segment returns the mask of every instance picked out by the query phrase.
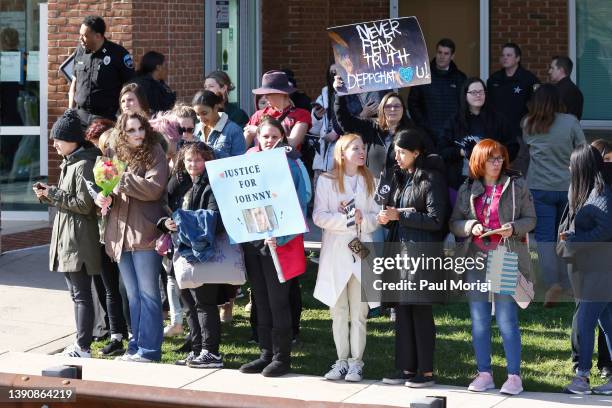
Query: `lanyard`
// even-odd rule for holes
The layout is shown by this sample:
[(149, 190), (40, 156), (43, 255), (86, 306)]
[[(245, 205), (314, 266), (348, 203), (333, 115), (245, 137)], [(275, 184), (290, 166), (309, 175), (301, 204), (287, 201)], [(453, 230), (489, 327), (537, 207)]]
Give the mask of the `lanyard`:
[[(490, 195), (486, 195), (485, 199), (483, 203), (483, 207), (482, 211), (485, 212), (485, 219), (484, 223), (486, 227), (489, 227), (490, 218), (493, 199), (496, 192), (497, 185), (494, 185), (492, 191)], [(485, 210), (485, 206), (486, 208), (486, 213)]]

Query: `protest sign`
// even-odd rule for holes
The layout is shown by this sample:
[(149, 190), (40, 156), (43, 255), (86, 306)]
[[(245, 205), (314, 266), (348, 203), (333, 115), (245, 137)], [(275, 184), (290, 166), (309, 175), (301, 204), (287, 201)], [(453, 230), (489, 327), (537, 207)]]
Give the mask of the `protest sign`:
[(308, 231), (295, 188), (284, 148), (278, 148), (261, 152), (211, 161), (206, 163), (209, 178), (221, 215), (225, 228), (233, 244), (263, 239), (269, 237), (276, 237), (303, 233)]
[(328, 28), (328, 33), (331, 40), (338, 75), (344, 80), (344, 88), (339, 90), (338, 94), (352, 94), (427, 84), (431, 82), (429, 59), (426, 46), (421, 29), (416, 17), (403, 17), (405, 18), (388, 19)]

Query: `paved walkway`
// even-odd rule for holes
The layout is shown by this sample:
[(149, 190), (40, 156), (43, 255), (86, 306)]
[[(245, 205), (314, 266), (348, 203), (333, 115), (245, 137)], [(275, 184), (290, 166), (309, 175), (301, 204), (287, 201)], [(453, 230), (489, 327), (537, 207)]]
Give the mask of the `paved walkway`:
[(277, 379), (265, 378), (259, 375), (244, 375), (235, 370), (200, 370), (170, 365), (128, 363), (97, 359), (76, 359), (46, 354), (62, 348), (74, 341), (74, 327), (72, 306), (61, 274), (52, 273), (47, 270), (47, 247), (12, 252), (0, 256), (0, 315), (3, 323), (0, 327), (0, 372), (40, 375), (42, 368), (68, 363), (83, 365), (83, 380), (91, 380), (207, 391), (294, 398), (316, 401), (328, 401), (379, 404), (406, 407), (416, 398), (434, 395), (448, 397), (448, 408), (496, 408), (567, 407), (574, 406), (589, 407), (612, 406), (612, 397), (590, 396), (584, 397), (550, 393), (535, 393), (527, 392), (517, 397), (502, 396), (497, 392), (477, 394), (467, 392), (463, 387), (439, 386), (422, 390), (415, 390), (400, 386), (388, 386), (376, 381), (366, 381), (356, 384), (327, 382), (320, 377), (300, 375), (290, 375)]

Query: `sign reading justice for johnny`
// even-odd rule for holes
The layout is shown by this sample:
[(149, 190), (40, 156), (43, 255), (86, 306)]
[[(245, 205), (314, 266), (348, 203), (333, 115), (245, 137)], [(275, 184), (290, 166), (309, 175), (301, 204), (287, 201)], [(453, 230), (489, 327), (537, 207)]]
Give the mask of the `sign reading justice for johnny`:
[(403, 17), (328, 28), (328, 33), (331, 39), (337, 71), (337, 75), (341, 76), (344, 82), (344, 89), (339, 90), (338, 94), (351, 94), (428, 84), (431, 80), (428, 53), (421, 29), (416, 17)]

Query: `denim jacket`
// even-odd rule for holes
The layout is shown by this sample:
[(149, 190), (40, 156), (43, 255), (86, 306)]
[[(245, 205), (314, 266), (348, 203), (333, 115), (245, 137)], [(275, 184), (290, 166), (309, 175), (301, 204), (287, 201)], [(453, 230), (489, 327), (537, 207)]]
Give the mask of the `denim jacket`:
[(229, 119), (227, 113), (219, 112), (219, 120), (209, 135), (205, 140), (202, 123), (198, 123), (195, 128), (195, 137), (200, 140), (203, 141), (213, 149), (216, 158), (224, 158), (244, 154), (246, 149), (245, 138), (244, 140), (243, 129)]

